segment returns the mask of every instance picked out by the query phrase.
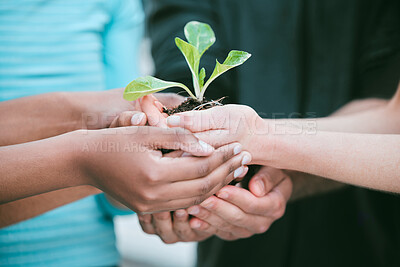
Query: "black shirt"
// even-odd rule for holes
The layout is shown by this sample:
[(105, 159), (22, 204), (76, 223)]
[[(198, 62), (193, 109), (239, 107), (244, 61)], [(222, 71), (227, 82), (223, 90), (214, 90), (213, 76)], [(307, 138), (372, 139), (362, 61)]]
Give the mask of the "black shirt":
[[(201, 63), (211, 73), (217, 57), (222, 62), (231, 49), (245, 50), (253, 54), (252, 58), (242, 66), (219, 78), (206, 93), (207, 97), (216, 99), (222, 96), (229, 96), (228, 101), (250, 105), (264, 117), (325, 116), (353, 99), (371, 97), (392, 97), (400, 77), (400, 1), (396, 0), (248, 0), (161, 0), (156, 1), (145, 1), (149, 35), (153, 43), (152, 50), (156, 68), (156, 76), (163, 79), (183, 82), (191, 86), (191, 77), (185, 61), (173, 41), (174, 36), (183, 37), (183, 27), (188, 21), (195, 20), (209, 23), (216, 33), (217, 43), (207, 51)], [(285, 216), (273, 224), (266, 233), (247, 239), (231, 242), (226, 242), (214, 237), (199, 244), (198, 265), (203, 267), (242, 266), (400, 266), (400, 197), (393, 195), (349, 186), (342, 190), (297, 201), (288, 205)]]

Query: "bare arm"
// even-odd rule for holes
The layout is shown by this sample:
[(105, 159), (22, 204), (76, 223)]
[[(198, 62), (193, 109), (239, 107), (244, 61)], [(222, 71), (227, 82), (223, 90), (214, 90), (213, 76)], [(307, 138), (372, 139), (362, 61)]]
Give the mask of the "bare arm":
[[(347, 163), (347, 168), (353, 167), (356, 172), (360, 170), (360, 167), (366, 170), (370, 169), (367, 174), (359, 175), (363, 181), (357, 181), (351, 182), (352, 177), (350, 171), (347, 177), (344, 172), (342, 179), (335, 174), (336, 176), (327, 176), (343, 182), (354, 183), (368, 187), (391, 191), (396, 190), (396, 181), (398, 181), (398, 176), (396, 179), (395, 171), (397, 166), (396, 159), (397, 154), (395, 150), (390, 154), (391, 149), (396, 148), (398, 135), (372, 135), (368, 136), (362, 135), (345, 135), (324, 133), (317, 130), (316, 136), (308, 136), (309, 139), (304, 141), (314, 142), (312, 140), (317, 139), (321, 141), (328, 136), (332, 137), (331, 142), (337, 146), (337, 150), (344, 151), (348, 151), (348, 155), (342, 155), (348, 157), (356, 156), (360, 158), (345, 161), (345, 158), (339, 158), (339, 152), (335, 154), (338, 158), (333, 158), (325, 164), (332, 164), (341, 159), (343, 163)], [(354, 114), (349, 114), (328, 118), (324, 118), (317, 120), (318, 130), (331, 131), (349, 132), (391, 134), (400, 133), (400, 89), (390, 102), (376, 102), (376, 106)], [(313, 175), (310, 175), (302, 173), (290, 172), (293, 176), (295, 181), (295, 191), (299, 192), (293, 197), (303, 194), (308, 190), (310, 193), (310, 188), (304, 191), (304, 186)], [(314, 183), (315, 177), (311, 183), (320, 190), (325, 190), (327, 186), (322, 186), (326, 180)], [(381, 175), (377, 171), (378, 165), (389, 165)], [(368, 166), (358, 166), (357, 164), (363, 161), (376, 163)], [(326, 173), (319, 169), (312, 172), (316, 173)], [(379, 178), (384, 180), (388, 183), (384, 186)], [(379, 151), (383, 151), (383, 157), (379, 157)], [(319, 155), (329, 152), (324, 149)], [(355, 152), (351, 153), (349, 149), (353, 147)], [(325, 148), (325, 144), (320, 143), (321, 148)], [(390, 173), (390, 166), (395, 169)], [(389, 175), (393, 174), (394, 176), (388, 177), (383, 174)], [(357, 150), (358, 146), (365, 150)], [(361, 158), (367, 155), (371, 158)], [(382, 139), (382, 143), (375, 143)], [(375, 168), (375, 175), (372, 169), (370, 168)], [(386, 152), (384, 149), (385, 145), (387, 148)], [(388, 158), (384, 157), (389, 154)], [(335, 166), (339, 169), (342, 167)], [(351, 139), (346, 141), (346, 138)], [(318, 146), (316, 141), (315, 146)], [(328, 187), (332, 185), (327, 184)], [(299, 137), (291, 136), (295, 138)]]
[[(347, 185), (346, 184), (328, 179), (323, 179), (319, 176), (307, 173), (287, 170), (285, 171), (293, 182), (293, 191), (290, 200), (293, 201), (306, 197), (324, 193), (343, 188)], [(347, 116), (351, 114), (362, 114), (365, 112), (370, 113), (370, 111), (379, 110), (387, 105), (389, 101), (381, 99), (367, 99), (363, 100), (355, 100), (344, 106), (326, 118), (320, 118), (315, 120), (315, 126), (318, 126), (318, 130), (333, 131), (335, 127), (327, 123), (330, 121), (343, 119), (347, 120)], [(345, 132), (354, 132), (354, 127), (344, 127), (339, 123), (337, 123), (336, 127)], [(305, 120), (296, 120), (297, 123)]]
[(5, 130), (0, 131), (0, 146), (16, 144), (43, 139), (78, 129), (98, 129), (108, 127), (113, 119), (120, 113), (127, 110), (133, 110), (133, 105), (122, 98), (123, 89), (114, 89), (114, 90), (94, 92), (54, 93), (45, 94), (5, 101), (0, 103), (0, 128)]
[(0, 228), (32, 218), (48, 211), (88, 196), (100, 193), (101, 191), (94, 187), (90, 186), (79, 186), (77, 187), (67, 188), (34, 196), (14, 201), (0, 205)]
[[(400, 94), (398, 91), (394, 98), (384, 108), (378, 108), (373, 112), (367, 111), (341, 117), (331, 118), (329, 125), (350, 129), (355, 131), (372, 132), (379, 130), (377, 134), (331, 132), (318, 130), (313, 133), (308, 133), (300, 128), (286, 125), (285, 121), (271, 121), (262, 120), (250, 107), (235, 105), (228, 105), (203, 111), (195, 111), (183, 113), (168, 117), (167, 122), (170, 126), (184, 127), (194, 132), (202, 139), (212, 144), (218, 144), (222, 140), (239, 141), (253, 154), (252, 164), (266, 165), (278, 168), (300, 171), (344, 182), (377, 189), (396, 192), (400, 191), (399, 175), (400, 171), (400, 134), (382, 134), (385, 133), (400, 133)], [(329, 119), (321, 119), (317, 124), (324, 122)], [(217, 130), (217, 134), (213, 134), (213, 130)]]

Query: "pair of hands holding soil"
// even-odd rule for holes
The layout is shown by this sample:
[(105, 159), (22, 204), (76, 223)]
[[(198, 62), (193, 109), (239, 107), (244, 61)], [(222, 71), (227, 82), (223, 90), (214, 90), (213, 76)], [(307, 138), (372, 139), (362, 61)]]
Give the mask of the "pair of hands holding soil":
[[(165, 107), (173, 107), (180, 104), (185, 98), (174, 94), (156, 94), (157, 98), (151, 95), (146, 96), (135, 102), (135, 111), (128, 111), (121, 114), (111, 123), (111, 127), (138, 126), (156, 126), (147, 128), (149, 136), (158, 135), (157, 128), (171, 128), (181, 132), (181, 138), (187, 138), (182, 127), (194, 134), (205, 148), (209, 144), (213, 147), (205, 149), (211, 154), (193, 153), (193, 148), (177, 147), (166, 147), (160, 143), (161, 148), (179, 149), (163, 155), (159, 153), (156, 157), (161, 157), (160, 162), (152, 162), (153, 166), (143, 163), (143, 167), (154, 171), (152, 179), (134, 188), (130, 188), (138, 198), (139, 221), (144, 231), (149, 234), (157, 234), (166, 244), (182, 241), (201, 241), (215, 234), (223, 239), (230, 240), (252, 236), (253, 234), (265, 232), (275, 220), (279, 219), (284, 213), (286, 204), (292, 192), (292, 183), (287, 174), (280, 170), (264, 166), (250, 179), (248, 186), (249, 190), (228, 184), (234, 179), (239, 180), (245, 176), (248, 170), (247, 164), (260, 164), (264, 162), (258, 158), (266, 154), (260, 153), (263, 148), (258, 145), (254, 137), (266, 130), (261, 118), (250, 107), (235, 105), (228, 105), (200, 111), (192, 111), (169, 116), (163, 112)], [(156, 172), (163, 158), (170, 167), (167, 172)], [(174, 212), (164, 211), (179, 206), (188, 208), (175, 210)], [(161, 143), (162, 136), (157, 136)], [(178, 163), (177, 159), (186, 161)], [(195, 147), (192, 143), (189, 147)]]

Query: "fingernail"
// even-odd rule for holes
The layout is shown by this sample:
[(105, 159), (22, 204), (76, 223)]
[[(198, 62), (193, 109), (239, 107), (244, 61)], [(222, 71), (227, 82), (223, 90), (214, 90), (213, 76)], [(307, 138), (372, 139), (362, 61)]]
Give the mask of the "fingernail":
[(200, 228), (201, 224), (198, 220), (195, 220), (191, 225), (193, 226), (191, 227), (196, 229)]
[(214, 203), (212, 199), (208, 199), (206, 200), (200, 205), (207, 209), (209, 209), (213, 207), (214, 205)]
[(234, 150), (234, 155), (235, 155), (239, 154), (242, 150), (242, 149), (241, 145), (237, 145), (236, 147), (235, 145), (233, 152)]
[(255, 182), (257, 190), (261, 196), (265, 194), (265, 187), (264, 183), (260, 177), (257, 177)]
[(246, 165), (250, 163), (251, 161), (251, 157), (250, 156), (246, 154), (243, 158), (241, 163), (242, 165)]
[(131, 124), (134, 125), (139, 125), (140, 123), (143, 119), (145, 115), (144, 113), (137, 113), (133, 115), (131, 119)]
[(171, 126), (179, 126), (180, 124), (180, 116), (173, 115), (168, 117), (167, 118), (167, 124)]
[(234, 171), (234, 178), (236, 178), (240, 176), (243, 172), (244, 170), (243, 166), (240, 167)]
[(194, 207), (190, 207), (188, 210), (188, 213), (192, 215), (197, 215), (199, 212), (200, 211), (198, 207), (196, 206), (192, 206)]
[(181, 157), (188, 157), (193, 156), (189, 153), (187, 152), (183, 152), (185, 153), (182, 153)]
[(164, 110), (164, 106), (158, 101), (154, 101), (154, 105), (157, 107), (160, 112), (163, 112)]
[(201, 146), (203, 151), (208, 152), (213, 150), (212, 146), (211, 146), (203, 141), (201, 140), (198, 141), (200, 145)]
[(187, 213), (183, 210), (178, 210), (174, 212), (176, 213), (175, 214), (176, 216), (181, 218), (185, 216), (186, 214)]
[(220, 191), (217, 195), (217, 197), (221, 198), (222, 199), (227, 199), (229, 196), (227, 192), (223, 191), (221, 193)]

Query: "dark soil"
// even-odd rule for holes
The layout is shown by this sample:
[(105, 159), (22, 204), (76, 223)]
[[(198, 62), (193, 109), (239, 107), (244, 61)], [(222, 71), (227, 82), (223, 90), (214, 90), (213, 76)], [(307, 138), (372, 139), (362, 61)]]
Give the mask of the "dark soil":
[(164, 112), (169, 115), (173, 115), (173, 114), (187, 111), (196, 110), (201, 110), (208, 109), (213, 107), (222, 105), (221, 100), (222, 102), (223, 98), (220, 99), (215, 101), (205, 99), (201, 102), (196, 99), (190, 98), (189, 98), (183, 102), (178, 106), (170, 109), (164, 108)]

